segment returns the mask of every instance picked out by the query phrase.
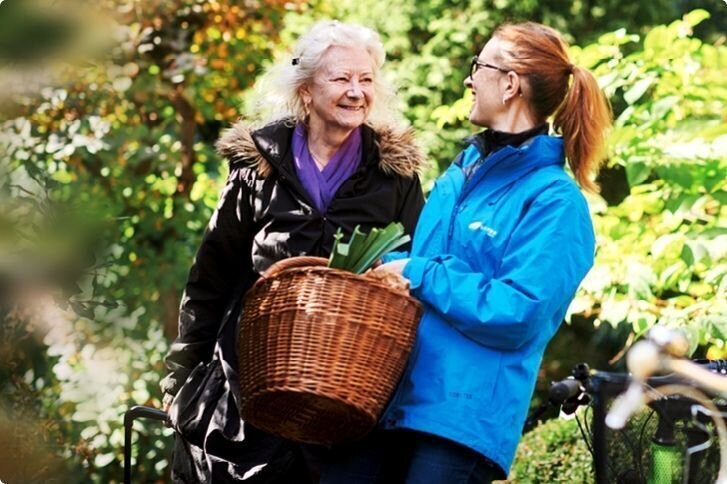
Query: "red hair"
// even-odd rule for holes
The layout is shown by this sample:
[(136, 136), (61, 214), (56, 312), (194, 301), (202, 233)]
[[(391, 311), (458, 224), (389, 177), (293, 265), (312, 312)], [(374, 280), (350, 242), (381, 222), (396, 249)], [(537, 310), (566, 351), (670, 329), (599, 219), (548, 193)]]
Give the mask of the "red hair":
[(519, 24), (506, 24), (496, 28), (493, 37), (505, 42), (499, 55), (506, 66), (524, 78), (527, 89), (523, 94), (529, 102), (533, 113), (539, 122), (553, 115), (553, 129), (563, 137), (566, 157), (579, 185), (594, 192), (598, 192), (598, 185), (593, 181), (603, 158), (606, 131), (611, 124), (612, 116), (610, 105), (595, 78), (588, 69), (572, 65), (567, 55), (567, 45), (558, 32), (550, 27), (531, 22)]

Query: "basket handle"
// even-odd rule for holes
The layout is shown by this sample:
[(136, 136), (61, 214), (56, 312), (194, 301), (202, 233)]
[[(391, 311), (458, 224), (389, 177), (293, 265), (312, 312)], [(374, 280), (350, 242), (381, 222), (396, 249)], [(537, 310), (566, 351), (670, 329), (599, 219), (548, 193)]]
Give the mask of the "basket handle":
[(270, 278), (288, 269), (313, 266), (318, 267), (323, 266), (327, 266), (328, 262), (328, 259), (322, 257), (306, 256), (299, 256), (285, 259), (279, 261), (270, 266), (262, 275), (263, 278)]

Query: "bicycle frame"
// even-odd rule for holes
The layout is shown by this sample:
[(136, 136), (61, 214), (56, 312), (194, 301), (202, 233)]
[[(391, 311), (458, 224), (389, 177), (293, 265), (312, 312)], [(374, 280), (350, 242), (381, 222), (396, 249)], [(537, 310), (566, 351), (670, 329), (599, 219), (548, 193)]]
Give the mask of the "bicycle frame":
[(701, 390), (723, 397), (727, 396), (727, 378), (716, 374), (684, 358), (689, 346), (688, 342), (682, 333), (664, 327), (655, 327), (648, 333), (647, 338), (636, 343), (627, 353), (627, 365), (632, 374), (632, 381), (627, 390), (620, 394), (606, 417), (605, 423), (615, 429), (622, 428), (628, 418), (643, 405), (649, 403), (651, 396), (644, 391), (644, 385), (648, 377), (655, 372), (671, 372), (688, 382), (687, 385), (677, 385), (671, 389), (659, 388), (663, 395), (683, 395), (705, 406), (711, 412), (719, 440), (720, 466), (716, 483), (727, 484), (727, 426), (715, 404)]
[[(712, 419), (713, 412), (722, 413), (713, 406), (709, 409), (695, 398), (690, 400), (695, 388), (689, 387), (689, 379), (672, 374), (647, 378), (643, 383), (654, 393), (676, 389), (680, 397), (665, 395), (647, 402), (657, 417), (657, 430), (649, 440), (649, 453), (653, 462), (646, 468), (653, 473), (660, 458), (665, 469), (680, 468), (684, 464), (683, 471), (685, 482), (695, 482), (700, 470), (700, 460), (704, 458), (704, 451), (710, 446), (711, 432), (704, 424)], [(609, 463), (609, 437), (606, 422), (608, 403), (632, 385), (632, 377), (624, 373), (592, 372), (584, 362), (573, 368), (573, 376), (562, 381), (554, 382), (551, 387), (550, 404), (561, 405), (563, 413), (572, 414), (578, 406), (590, 404), (592, 411), (591, 437), (595, 479), (598, 484), (612, 483), (608, 474), (614, 470)], [(679, 452), (670, 454), (669, 427), (678, 421), (690, 423), (680, 430), (686, 437), (686, 449), (682, 446)], [(727, 360), (710, 361), (702, 360), (691, 364), (714, 376), (711, 371), (727, 372)], [(638, 474), (646, 481), (648, 474), (635, 463)], [(573, 390), (564, 393), (565, 388)]]

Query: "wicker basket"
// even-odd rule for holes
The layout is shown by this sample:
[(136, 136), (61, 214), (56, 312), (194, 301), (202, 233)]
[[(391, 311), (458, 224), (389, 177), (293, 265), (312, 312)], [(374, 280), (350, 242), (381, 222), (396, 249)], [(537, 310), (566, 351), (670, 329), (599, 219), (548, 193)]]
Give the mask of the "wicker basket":
[(328, 445), (356, 439), (373, 429), (403, 370), (414, 339), (422, 308), (416, 300), (384, 285), (345, 271), (327, 268), (325, 258), (297, 257), (275, 263), (247, 293), (239, 333), (239, 366), (242, 418), (256, 427), (295, 441)]

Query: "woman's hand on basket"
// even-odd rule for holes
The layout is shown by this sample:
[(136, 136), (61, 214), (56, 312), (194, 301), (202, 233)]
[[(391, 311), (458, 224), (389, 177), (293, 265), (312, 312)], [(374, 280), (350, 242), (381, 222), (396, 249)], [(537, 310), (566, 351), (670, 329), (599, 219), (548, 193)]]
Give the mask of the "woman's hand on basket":
[(375, 271), (386, 271), (395, 273), (399, 275), (402, 275), (404, 267), (406, 266), (409, 261), (410, 260), (407, 258), (395, 260), (384, 264), (379, 265), (379, 266), (374, 268)]

